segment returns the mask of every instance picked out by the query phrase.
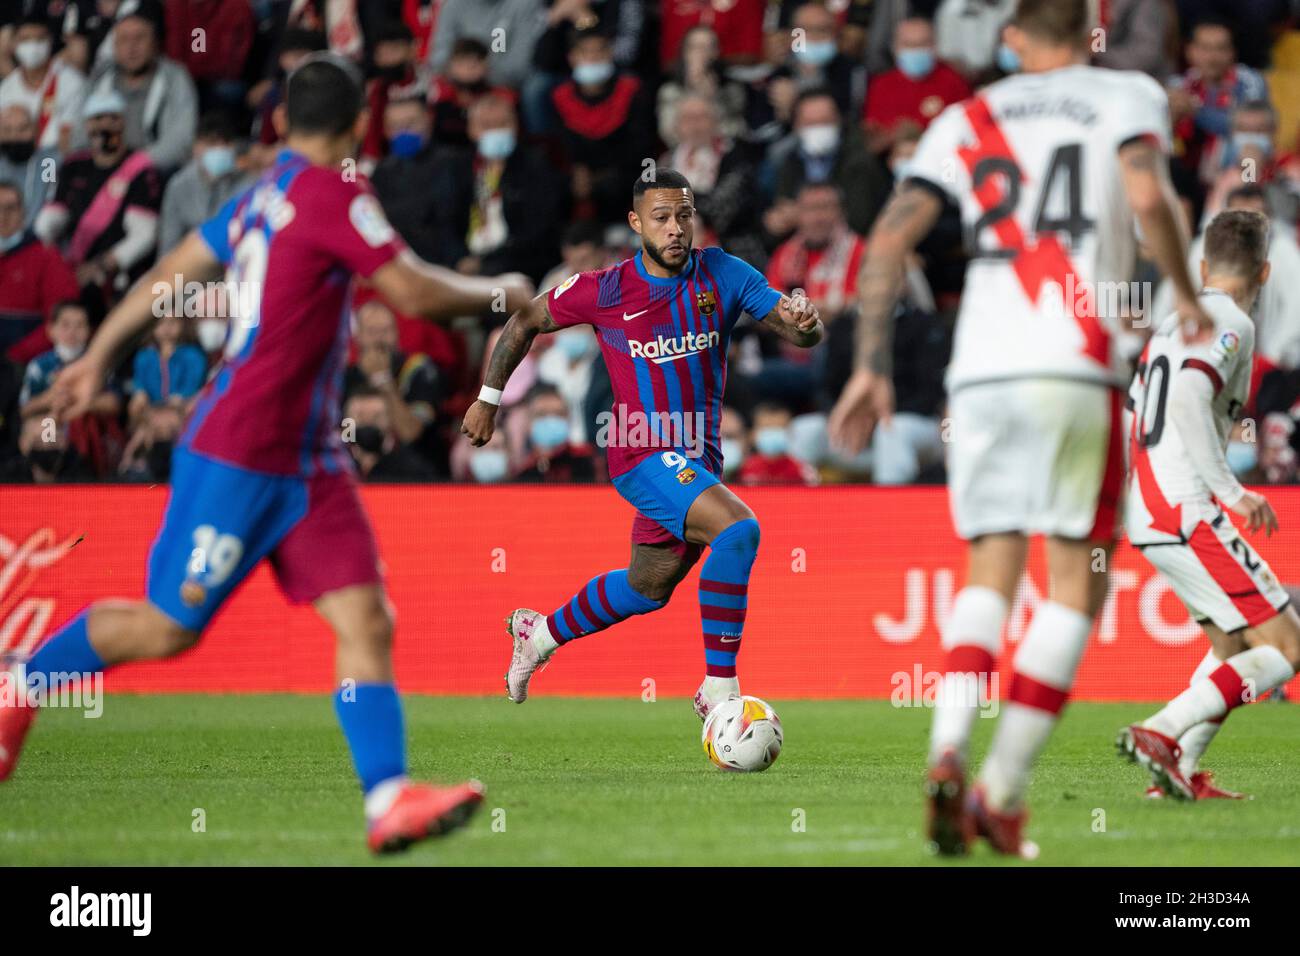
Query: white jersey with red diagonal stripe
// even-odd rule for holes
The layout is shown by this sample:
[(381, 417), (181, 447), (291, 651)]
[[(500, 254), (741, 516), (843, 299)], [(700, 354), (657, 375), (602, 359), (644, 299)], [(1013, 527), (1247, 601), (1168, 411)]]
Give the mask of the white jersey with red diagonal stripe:
[(1079, 65), (1043, 72), (1016, 74), (993, 84), (968, 101), (950, 106), (928, 127), (913, 158), (909, 176), (958, 203), (972, 259), (967, 269), (948, 380), (950, 391), (976, 382), (1012, 378), (1057, 377), (1122, 384), (1122, 365), (1115, 340), (1117, 314), (1131, 289), (1136, 249), (1134, 220), (1124, 193), (1117, 153), (1125, 143), (1146, 138), (1167, 152), (1170, 138), (1166, 95), (1158, 83), (1145, 74)]
[(1129, 539), (1138, 546), (1185, 540), (1198, 522), (1218, 515), (1209, 485), (1198, 472), (1177, 428), (1168, 422), (1167, 410), (1172, 382), (1177, 374), (1205, 374), (1215, 386), (1211, 409), (1221, 447), (1226, 448), (1235, 418), (1249, 397), (1255, 327), (1247, 314), (1224, 292), (1208, 288), (1198, 298), (1204, 310), (1215, 321), (1215, 330), (1210, 340), (1189, 344), (1182, 339), (1176, 314), (1165, 319), (1146, 346), (1129, 391), (1127, 424), (1130, 468), (1125, 524)]

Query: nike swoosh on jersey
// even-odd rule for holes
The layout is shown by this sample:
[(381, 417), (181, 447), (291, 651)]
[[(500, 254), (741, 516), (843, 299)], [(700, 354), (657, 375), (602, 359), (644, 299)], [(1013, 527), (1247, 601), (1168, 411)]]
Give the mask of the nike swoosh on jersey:
[(646, 313), (649, 309), (645, 309), (633, 314), (623, 313), (623, 321), (629, 321)]

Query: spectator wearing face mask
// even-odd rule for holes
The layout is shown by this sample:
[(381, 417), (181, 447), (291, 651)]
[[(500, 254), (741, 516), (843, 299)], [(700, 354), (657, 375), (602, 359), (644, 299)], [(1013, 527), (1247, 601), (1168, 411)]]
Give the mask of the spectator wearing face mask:
[(531, 391), (527, 406), (527, 443), (528, 453), (517, 476), (520, 482), (561, 483), (587, 483), (595, 480), (596, 472), (592, 446), (570, 442), (572, 425), (567, 405), (557, 389), (550, 385), (539, 384)]
[(487, 79), (489, 54), (488, 47), (476, 39), (465, 37), (455, 42), (444, 73), (433, 78), (429, 93), (429, 104), (432, 111), (432, 139), (440, 146), (471, 146), (468, 131), (468, 110), (481, 98), (490, 94), (512, 99), (514, 95), (509, 88), (491, 85)]
[(20, 21), (15, 29), (13, 55), (16, 67), (0, 84), (0, 112), (11, 106), (22, 106), (35, 122), (35, 143), (37, 147), (66, 152), (72, 143), (73, 134), (79, 122), (79, 112), (84, 93), (84, 79), (78, 71), (61, 60), (54, 59), (54, 39), (47, 21), (42, 17), (32, 15)]
[(872, 79), (868, 89), (863, 115), (870, 151), (880, 154), (887, 151), (900, 127), (905, 124), (923, 130), (950, 104), (962, 101), (971, 95), (971, 88), (955, 69), (936, 57), (933, 27), (927, 19), (912, 17), (899, 23), (894, 36), (894, 68)]
[(793, 115), (794, 145), (781, 163), (777, 175), (776, 202), (764, 213), (763, 224), (769, 235), (779, 240), (791, 234), (797, 226), (797, 205), (795, 198), (805, 183), (829, 182), (838, 186), (845, 198), (845, 215), (850, 228), (865, 235), (888, 196), (891, 185), (887, 170), (877, 158), (867, 151), (856, 128), (846, 129), (834, 98), (823, 89), (803, 92), (796, 102)]
[(161, 178), (148, 152), (130, 150), (125, 137), (125, 102), (120, 95), (112, 91), (91, 93), (83, 110), (90, 142), (90, 155), (73, 155), (65, 164), (53, 199), (39, 213), (34, 229), (43, 241), (60, 246), (76, 273), (85, 301), (102, 314), (121, 289), (144, 272), (152, 261), (158, 235), (158, 212), (161, 205)]
[(398, 19), (381, 22), (370, 37), (372, 46), (370, 74), (366, 84), (367, 103), (370, 111), (370, 123), (361, 145), (360, 158), (369, 170), (385, 155), (385, 146), (388, 141), (385, 125), (385, 110), (388, 102), (393, 99), (424, 98), (427, 94), (427, 82), (417, 74), (416, 50), (413, 35), (407, 26)]
[[(51, 386), (59, 371), (82, 355), (90, 337), (89, 319), (85, 309), (76, 301), (66, 301), (55, 306), (46, 330), (54, 347), (37, 356), (27, 365), (19, 401), (22, 418), (45, 417), (53, 413)], [(121, 407), (120, 398), (112, 388), (105, 388), (91, 406), (90, 415), (117, 416)]]
[(160, 318), (154, 327), (151, 343), (138, 351), (133, 361), (132, 392), (128, 407), (128, 421), (136, 424), (147, 407), (170, 404), (186, 410), (205, 382), (207, 371), (207, 360), (201, 348), (192, 341), (186, 330), (186, 319), (170, 313)]
[(59, 163), (58, 153), (55, 147), (37, 148), (35, 138), (36, 126), (27, 108), (19, 104), (0, 108), (0, 181), (16, 185), (21, 191), (24, 210), (24, 227), (32, 227), (41, 207), (52, 198), (58, 177)]
[(552, 99), (572, 170), (572, 191), (578, 218), (594, 218), (603, 223), (620, 223), (626, 220), (628, 183), (643, 171), (642, 160), (651, 155), (653, 107), (640, 80), (631, 73), (621, 72), (615, 63), (610, 39), (595, 28), (575, 32), (570, 43), (571, 78), (554, 89)]
[(254, 178), (241, 167), (238, 134), (229, 115), (217, 112), (201, 117), (190, 161), (168, 181), (162, 200), (158, 246), (159, 253), (163, 254), (175, 247), (186, 234), (211, 218), (229, 199), (249, 186)]
[(117, 94), (123, 101), (124, 141), (130, 149), (145, 151), (158, 169), (168, 174), (189, 160), (199, 112), (197, 95), (193, 81), (183, 66), (162, 55), (163, 13), (157, 0), (139, 0), (121, 6), (113, 31), (112, 58), (94, 69), (88, 83), (89, 97)]
[(537, 282), (555, 260), (559, 250), (559, 227), (564, 218), (566, 198), (562, 190), (554, 188), (554, 170), (536, 148), (519, 141), (518, 122), (513, 104), (506, 99), (491, 95), (476, 100), (469, 113), (469, 134), (474, 150), (449, 150), (440, 155), (432, 188), (437, 200), (434, 211), (437, 218), (438, 253), (434, 260), (448, 265), (465, 275), (490, 275), (505, 272), (524, 272)]
[(0, 180), (0, 351), (11, 360), (22, 365), (52, 347), (44, 326), (60, 302), (77, 297), (78, 287), (73, 272), (55, 250), (42, 244), (30, 229), (25, 228), (22, 194), (15, 184)]
[(1208, 18), (1195, 23), (1185, 50), (1189, 67), (1182, 75), (1172, 78), (1169, 85), (1169, 103), (1174, 135), (1178, 145), (1174, 153), (1188, 170), (1198, 173), (1202, 182), (1207, 184), (1220, 172), (1212, 158), (1219, 141), (1231, 137), (1231, 113), (1238, 104), (1268, 99), (1268, 90), (1263, 77), (1250, 67), (1238, 62), (1232, 26), (1225, 21)]
[(1274, 145), (1277, 128), (1277, 116), (1271, 104), (1264, 99), (1239, 104), (1231, 113), (1230, 137), (1218, 141), (1214, 150), (1207, 152), (1205, 159), (1207, 167), (1217, 167), (1217, 173), (1208, 174), (1212, 183), (1202, 211), (1202, 228), (1223, 208), (1227, 195), (1245, 185), (1257, 185), (1263, 189), (1282, 215), (1294, 208), (1295, 197), (1279, 177)]
[(797, 8), (792, 16), (789, 49), (785, 62), (773, 75), (793, 80), (796, 91), (824, 89), (832, 95), (841, 114), (851, 116), (862, 99), (862, 90), (865, 80), (861, 66), (840, 52), (837, 42), (839, 31), (835, 14), (821, 3), (805, 3)]
[(739, 483), (746, 486), (763, 485), (817, 485), (819, 480), (815, 469), (791, 456), (789, 451), (791, 414), (787, 407), (764, 402), (755, 408), (751, 433), (752, 454), (747, 457), (738, 472)]
[(743, 416), (735, 409), (729, 406), (723, 406), (719, 423), (720, 447), (723, 458), (723, 475), (731, 481), (744, 464), (749, 454), (749, 432)]
[(399, 440), (393, 430), (389, 412), (389, 401), (371, 386), (354, 390), (344, 405), (344, 437), (356, 464), (361, 480), (367, 482), (423, 482), (433, 480), (437, 477), (432, 466), (420, 455)]
[(478, 484), (496, 484), (510, 480), (509, 456), (504, 434), (498, 430), (484, 446), (474, 449), (462, 435), (463, 447), (458, 449), (462, 463), (463, 474), (458, 475), (459, 480), (470, 480)]

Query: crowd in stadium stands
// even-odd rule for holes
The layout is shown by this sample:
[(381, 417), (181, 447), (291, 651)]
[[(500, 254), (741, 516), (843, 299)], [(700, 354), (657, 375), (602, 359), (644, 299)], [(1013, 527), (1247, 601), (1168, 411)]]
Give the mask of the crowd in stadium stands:
[[(943, 109), (1018, 67), (1001, 37), (1013, 0), (93, 0), (0, 0), (0, 481), (163, 481), (187, 411), (222, 355), (232, 302), (217, 289), (177, 297), (151, 336), (115, 375), (89, 415), (57, 426), (50, 416), (49, 386), (132, 282), (270, 163), (278, 147), (273, 117), (289, 71), (314, 51), (331, 49), (364, 69), (372, 121), (358, 158), (394, 226), (418, 255), (471, 276), (524, 271), (543, 289), (633, 254), (636, 240), (625, 220), (633, 181), (651, 162), (681, 170), (695, 186), (697, 245), (718, 244), (764, 271), (773, 287), (806, 290), (828, 323), (827, 342), (805, 353), (744, 321), (734, 335), (721, 429), (728, 479), (739, 484), (944, 481), (944, 371), (965, 263), (956, 210), (946, 214), (912, 260), (895, 332), (897, 413), (862, 455), (846, 459), (826, 441), (826, 412), (850, 372), (857, 276), (875, 219), (930, 121)], [(1097, 64), (1149, 72), (1167, 87), (1175, 141), (1170, 170), (1193, 236), (1222, 207), (1260, 208), (1273, 216), (1272, 276), (1259, 307), (1256, 396), (1229, 450), (1230, 465), (1248, 481), (1294, 482), (1300, 435), (1300, 76), (1294, 4), (1281, 0), (1107, 0), (1093, 48)], [(473, 450), (457, 432), (504, 316), (474, 316), (440, 327), (400, 314), (363, 287), (358, 290), (341, 425), (364, 481), (585, 482), (606, 480), (600, 417), (613, 400), (595, 336), (584, 326), (541, 337), (505, 389), (503, 425), (488, 446)], [(1134, 315), (1168, 313), (1166, 291), (1130, 302)], [(1159, 279), (1147, 264), (1133, 278), (1154, 287)]]

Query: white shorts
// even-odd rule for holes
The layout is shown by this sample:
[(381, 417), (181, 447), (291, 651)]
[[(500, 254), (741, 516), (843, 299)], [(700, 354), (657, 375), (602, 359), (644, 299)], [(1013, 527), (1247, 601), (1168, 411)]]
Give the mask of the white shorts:
[(1016, 532), (1109, 542), (1116, 537), (1124, 475), (1121, 392), (1109, 385), (1061, 379), (1017, 379), (963, 386), (950, 399), (951, 454), (949, 460), (949, 492), (954, 524), (960, 537), (967, 540), (991, 533)]
[(1195, 521), (1184, 529), (1184, 541), (1137, 546), (1143, 555), (1165, 578), (1195, 620), (1211, 622), (1226, 633), (1263, 623), (1278, 614), (1289, 603), (1289, 596), (1267, 564), (1250, 546), (1222, 510), (1208, 510), (1204, 520)]

